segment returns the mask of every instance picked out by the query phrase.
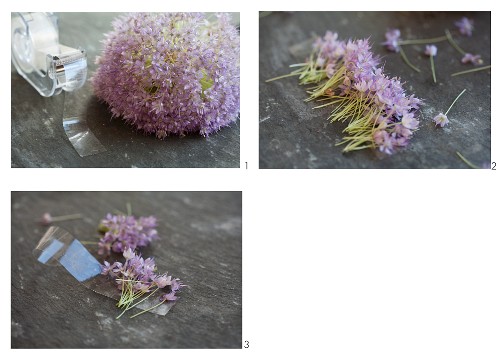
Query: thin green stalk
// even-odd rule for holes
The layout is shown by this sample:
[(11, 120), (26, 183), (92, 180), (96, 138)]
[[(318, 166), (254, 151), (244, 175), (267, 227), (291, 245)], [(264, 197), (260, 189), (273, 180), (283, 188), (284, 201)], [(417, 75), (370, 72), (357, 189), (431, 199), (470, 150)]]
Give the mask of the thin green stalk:
[(283, 75), (273, 78), (266, 80), (264, 81), (266, 82), (270, 82), (284, 78), (295, 76), (299, 76), (301, 74), (299, 73), (292, 73), (294, 72), (287, 74)]
[(461, 156), (460, 152), (456, 151), (456, 153), (460, 159), (461, 159), (470, 167), (474, 169), (480, 169), (480, 168), (472, 163), (468, 160), (462, 155)]
[(491, 68), (491, 65), (486, 66), (468, 70), (454, 73), (450, 76), (455, 76), (459, 75), (466, 74), (479, 71), (486, 70)]
[(421, 73), (421, 70), (417, 68), (417, 67), (412, 64), (411, 63), (407, 57), (402, 47), (400, 49), (400, 53), (402, 58), (407, 65), (411, 68), (417, 72)]
[(343, 69), (341, 68), (327, 81), (323, 84), (321, 84), (315, 88), (308, 99), (305, 101), (310, 101), (315, 99), (325, 94), (326, 90), (330, 88), (337, 88), (340, 83), (344, 73)]
[(455, 99), (451, 105), (446, 112), (445, 115), (446, 116), (456, 102), (462, 95), (466, 90), (465, 88)]
[(69, 214), (71, 215), (66, 215), (53, 217), (51, 218), (52, 222), (59, 221), (69, 220), (80, 219), (82, 218), (82, 215), (80, 214)]
[(127, 202), (126, 205), (128, 216), (131, 216), (132, 214), (132, 208), (131, 203)]
[(428, 39), (424, 39), (406, 40), (400, 41), (399, 40), (398, 45), (405, 45), (420, 44), (424, 44), (441, 42), (447, 40), (447, 37), (445, 36), (441, 36), (439, 37)]
[(458, 46), (458, 45), (454, 40), (452, 37), (452, 36), (448, 29), (445, 30), (446, 36), (447, 38), (449, 43), (459, 52), (463, 55), (466, 55), (466, 52)]
[(147, 299), (152, 295), (157, 292), (159, 288), (158, 287), (146, 297), (141, 300), (129, 308), (130, 309), (132, 309), (133, 308)]
[(294, 64), (288, 66), (290, 67), (303, 67), (309, 64), (307, 63), (297, 63), (299, 64)]
[(430, 58), (432, 72), (434, 83), (438, 82), (436, 80), (436, 78), (434, 64), (433, 57), (435, 57), (431, 55)]
[[(325, 107), (336, 104), (337, 103), (342, 101), (344, 100), (338, 99), (333, 101), (332, 101), (325, 104), (313, 107), (313, 109), (317, 109)], [(322, 100), (317, 100), (320, 101)]]
[(147, 312), (163, 304), (164, 302), (165, 304), (166, 298), (165, 300), (150, 308), (142, 311), (141, 312), (134, 315), (129, 318), (133, 318), (137, 316)]
[(272, 11), (263, 11), (259, 12), (259, 18), (262, 18), (270, 15), (271, 13), (272, 15)]

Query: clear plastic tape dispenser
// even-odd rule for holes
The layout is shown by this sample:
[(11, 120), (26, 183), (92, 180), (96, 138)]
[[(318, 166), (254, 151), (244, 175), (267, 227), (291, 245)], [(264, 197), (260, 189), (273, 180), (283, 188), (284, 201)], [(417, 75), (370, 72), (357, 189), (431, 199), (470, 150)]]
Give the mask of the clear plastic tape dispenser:
[[(86, 287), (101, 295), (117, 300), (121, 297), (113, 281), (100, 274), (101, 272), (101, 266), (98, 260), (86, 249), (84, 245), (71, 234), (60, 227), (52, 226), (46, 232), (38, 243), (33, 253), (38, 262), (48, 265), (55, 266), (62, 265), (75, 279)], [(155, 306), (159, 303), (160, 292), (146, 299), (137, 305), (138, 309), (146, 310)], [(149, 312), (161, 315), (166, 315), (170, 309), (174, 306), (175, 302), (165, 302), (149, 311)]]
[[(107, 151), (90, 129), (86, 120), (86, 108), (91, 92), (89, 85), (85, 86), (87, 75), (87, 52), (82, 48), (77, 49), (59, 44), (59, 31), (56, 16), (52, 13), (30, 12), (12, 14), (11, 35), (12, 47), (11, 55), (12, 61), (18, 73), (23, 77), (44, 97), (48, 97), (59, 94), (64, 90), (65, 94), (63, 117), (63, 126), (68, 139), (81, 157), (92, 155)], [(72, 91), (83, 88), (76, 94)]]
[(59, 34), (56, 15), (49, 13), (13, 13), (11, 21), (11, 51), (12, 61), (18, 73), (22, 76), (43, 96), (47, 97), (59, 94), (62, 90), (73, 91), (83, 86), (87, 76), (87, 55), (84, 49), (76, 49), (59, 44)]

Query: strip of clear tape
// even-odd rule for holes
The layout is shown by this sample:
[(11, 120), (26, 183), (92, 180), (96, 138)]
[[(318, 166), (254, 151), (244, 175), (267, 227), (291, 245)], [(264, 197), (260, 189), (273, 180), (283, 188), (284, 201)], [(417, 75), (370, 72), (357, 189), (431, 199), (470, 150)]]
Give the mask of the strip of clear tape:
[[(33, 251), (35, 258), (41, 263), (48, 265), (57, 266), (62, 265), (75, 279), (86, 287), (101, 295), (114, 299), (118, 301), (121, 296), (113, 281), (101, 274), (101, 266), (97, 259), (87, 250), (83, 244), (67, 231), (57, 226), (50, 226)], [(161, 294), (152, 295), (136, 306), (136, 308), (144, 310), (151, 308), (159, 303), (159, 298)], [(166, 315), (175, 303), (168, 301), (147, 312), (162, 315)], [(155, 258), (157, 262), (159, 258)]]
[(82, 157), (93, 155), (106, 151), (106, 149), (101, 143), (90, 129), (86, 121), (88, 103), (92, 95), (92, 89), (88, 80), (79, 90), (71, 92), (64, 91), (64, 96), (63, 125), (65, 133), (78, 154)]

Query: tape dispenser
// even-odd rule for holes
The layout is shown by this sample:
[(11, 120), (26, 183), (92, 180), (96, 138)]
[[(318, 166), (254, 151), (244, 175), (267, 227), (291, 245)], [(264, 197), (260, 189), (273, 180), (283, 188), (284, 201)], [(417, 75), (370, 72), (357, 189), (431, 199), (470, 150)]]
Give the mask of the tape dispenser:
[(11, 53), (12, 61), (18, 73), (26, 79), (42, 96), (47, 97), (59, 94), (62, 90), (73, 91), (82, 87), (86, 80), (87, 74), (87, 55), (85, 50), (73, 48), (59, 44), (59, 35), (57, 17), (51, 13), (16, 13), (12, 15), (11, 30)]

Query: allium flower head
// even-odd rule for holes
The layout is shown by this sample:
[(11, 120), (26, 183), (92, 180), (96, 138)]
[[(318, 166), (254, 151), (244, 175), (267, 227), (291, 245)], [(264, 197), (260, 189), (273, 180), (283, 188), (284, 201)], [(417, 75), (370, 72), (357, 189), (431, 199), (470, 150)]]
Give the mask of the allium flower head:
[(445, 125), (449, 123), (449, 121), (446, 115), (442, 113), (439, 113), (438, 115), (433, 118), (433, 122), (435, 122), (436, 126), (444, 127)]
[(116, 215), (109, 214), (100, 222), (99, 229), (103, 235), (98, 244), (99, 249), (97, 253), (108, 255), (111, 251), (119, 253), (123, 252), (127, 259), (132, 257), (134, 250), (138, 247), (145, 247), (154, 240), (158, 239), (156, 218), (152, 216), (148, 217), (141, 217), (137, 220), (134, 216)]
[(458, 21), (455, 22), (456, 27), (458, 28), (460, 33), (465, 36), (469, 36), (470, 37), (474, 28), (474, 22), (466, 17), (464, 17)]
[(236, 121), (239, 111), (240, 92), (239, 69), (239, 35), (237, 29), (232, 25), (228, 14), (218, 14), (213, 21), (208, 21), (203, 13), (135, 13), (120, 17), (113, 22), (114, 30), (106, 35), (102, 56), (97, 58), (98, 69), (91, 80), (97, 97), (109, 104), (113, 116), (122, 117), (129, 123), (148, 134), (153, 133), (160, 139), (170, 135), (183, 135), (187, 133), (199, 133), (206, 136)]
[(386, 41), (381, 44), (385, 45), (388, 50), (395, 52), (399, 52), (400, 48), (398, 43), (400, 39), (401, 34), (399, 29), (390, 29), (385, 33)]
[(424, 50), (425, 55), (430, 56), (436, 56), (437, 54), (437, 47), (434, 45), (426, 45), (425, 52)]

